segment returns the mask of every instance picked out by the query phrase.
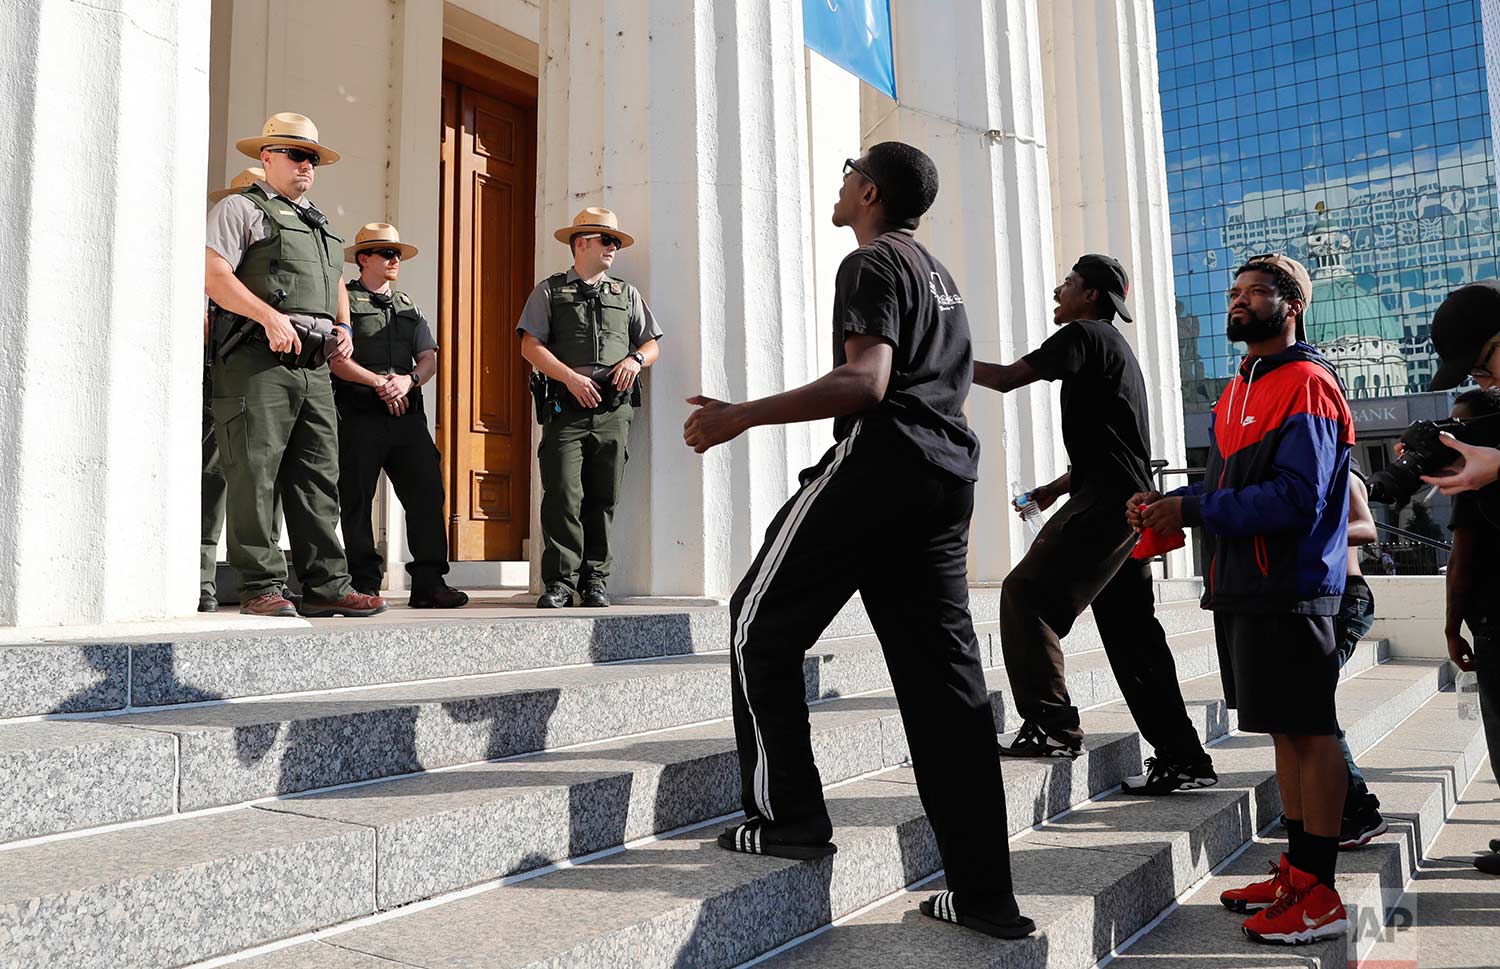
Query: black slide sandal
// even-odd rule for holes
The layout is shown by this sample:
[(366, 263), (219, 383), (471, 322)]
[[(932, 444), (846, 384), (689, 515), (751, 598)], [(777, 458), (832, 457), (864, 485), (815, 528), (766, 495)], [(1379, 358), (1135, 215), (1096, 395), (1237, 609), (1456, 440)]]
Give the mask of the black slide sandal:
[(811, 860), (831, 856), (837, 852), (837, 847), (832, 842), (812, 843), (780, 843), (769, 841), (764, 837), (766, 833), (762, 824), (751, 822), (745, 822), (729, 828), (719, 834), (717, 842), (722, 849), (741, 853), (761, 855), (797, 860)]
[(942, 891), (921, 902), (918, 907), (923, 914), (938, 920), (958, 925), (998, 939), (1011, 940), (1023, 938), (1033, 933), (1036, 928), (1034, 921), (1027, 917), (1018, 915), (1013, 920), (997, 921), (976, 915), (959, 913), (954, 903), (952, 891)]

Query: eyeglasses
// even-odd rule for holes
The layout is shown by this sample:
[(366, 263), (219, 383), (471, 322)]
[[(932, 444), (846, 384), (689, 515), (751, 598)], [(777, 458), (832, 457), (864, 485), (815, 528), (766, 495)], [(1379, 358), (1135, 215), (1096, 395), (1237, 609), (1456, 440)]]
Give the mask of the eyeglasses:
[(847, 176), (851, 171), (858, 174), (871, 183), (876, 185), (877, 189), (879, 188), (878, 182), (864, 169), (854, 159), (846, 158), (842, 172), (842, 175)]
[(624, 245), (621, 239), (613, 235), (602, 233), (591, 233), (580, 236), (585, 239), (592, 239), (596, 238), (600, 240), (602, 246), (606, 248), (611, 247), (620, 248)]
[(281, 147), (273, 147), (264, 149), (270, 152), (284, 154), (295, 164), (310, 162), (314, 168), (320, 164), (320, 156), (316, 153), (297, 148)]
[(401, 255), (400, 250), (395, 248), (380, 248), (380, 249), (365, 250), (388, 260), (393, 259), (399, 259)]

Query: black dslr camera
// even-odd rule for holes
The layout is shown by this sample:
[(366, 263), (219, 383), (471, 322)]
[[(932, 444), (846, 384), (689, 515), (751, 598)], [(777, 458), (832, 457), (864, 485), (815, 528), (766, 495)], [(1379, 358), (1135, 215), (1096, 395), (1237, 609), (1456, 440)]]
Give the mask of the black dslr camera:
[(1385, 504), (1404, 505), (1422, 486), (1421, 476), (1430, 475), (1454, 463), (1460, 456), (1458, 452), (1442, 443), (1439, 434), (1446, 431), (1463, 443), (1492, 447), (1500, 445), (1500, 423), (1494, 420), (1499, 414), (1489, 414), (1467, 420), (1447, 419), (1436, 421), (1417, 421), (1409, 426), (1399, 440), (1405, 451), (1396, 461), (1366, 478), (1370, 500)]

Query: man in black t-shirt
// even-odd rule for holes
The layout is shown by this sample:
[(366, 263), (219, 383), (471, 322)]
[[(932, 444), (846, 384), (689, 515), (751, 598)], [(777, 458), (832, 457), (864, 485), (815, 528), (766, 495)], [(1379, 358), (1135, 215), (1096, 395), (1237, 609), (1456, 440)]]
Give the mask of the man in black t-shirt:
[(731, 600), (731, 666), (734, 716), (746, 820), (719, 835), (721, 848), (807, 860), (834, 854), (833, 828), (812, 754), (803, 675), (803, 657), (839, 609), (857, 590), (885, 654), (910, 746), (918, 790), (944, 863), (949, 889), (921, 902), (923, 913), (998, 937), (1019, 938), (1035, 929), (1018, 911), (1012, 888), (1004, 800), (992, 712), (968, 605), (967, 551), (979, 446), (962, 413), (972, 374), (971, 338), (963, 302), (949, 273), (911, 234), (937, 193), (937, 173), (929, 157), (910, 145), (886, 141), (847, 165), (832, 221), (853, 228), (860, 246), (838, 269), (833, 323), (836, 365), (828, 375), (795, 390), (737, 405), (697, 396), (683, 436), (699, 454), (755, 426), (834, 418), (836, 445), (800, 477), (801, 486), (772, 520), (763, 545)]
[(1116, 314), (1131, 322), (1125, 298), (1129, 284), (1124, 268), (1110, 256), (1083, 255), (1054, 293), (1054, 322), (1062, 328), (1033, 352), (1009, 366), (976, 362), (974, 382), (1004, 393), (1039, 380), (1061, 380), (1062, 429), (1071, 469), (1032, 494), (1042, 510), (1066, 493), (1070, 500), (1043, 528), (1024, 557), (1007, 576), (1002, 589), (1001, 639), (1014, 704), (1023, 721), (1013, 741), (1001, 750), (1009, 756), (1075, 756), (1083, 749), (1079, 715), (1067, 691), (1061, 641), (1085, 606), (1092, 607), (1106, 655), (1142, 736), (1155, 749), (1143, 774), (1125, 779), (1127, 791), (1153, 795), (1213, 785), (1218, 779), (1187, 714), (1166, 636), (1154, 614), (1154, 592), (1148, 563), (1129, 557), (1137, 539), (1119, 509), (1133, 493), (1150, 490), (1148, 416), (1144, 381), (1133, 351), (1112, 322)]
[[(1500, 530), (1485, 512), (1479, 491), (1467, 491), (1453, 496), (1450, 524), (1452, 546), (1446, 572), (1446, 610), (1445, 637), (1450, 660), (1462, 670), (1477, 673), (1481, 717), (1491, 758), (1500, 755), (1500, 606)], [(1467, 421), (1500, 413), (1500, 389), (1471, 389), (1456, 398), (1449, 416)], [(1500, 876), (1500, 855), (1495, 850), (1500, 841), (1490, 841), (1491, 851), (1475, 858), (1473, 864), (1481, 872)], [(1472, 646), (1463, 637), (1463, 625), (1467, 625), (1473, 640)]]

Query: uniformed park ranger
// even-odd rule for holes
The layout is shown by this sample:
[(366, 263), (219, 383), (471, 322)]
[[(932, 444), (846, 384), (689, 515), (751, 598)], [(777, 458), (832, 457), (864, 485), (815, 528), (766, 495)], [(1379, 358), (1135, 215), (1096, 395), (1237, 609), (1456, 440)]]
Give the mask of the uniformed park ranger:
[(468, 603), (468, 595), (447, 586), (443, 578), (449, 569), (440, 456), (429, 432), (420, 388), (435, 377), (437, 345), (427, 321), (407, 294), (393, 288), (403, 262), (418, 254), (417, 248), (401, 241), (395, 225), (371, 222), (361, 229), (344, 257), (358, 266), (360, 277), (347, 284), (353, 340), (353, 357), (332, 362), (339, 419), (339, 488), (342, 528), (355, 590), (376, 596), (384, 576), (385, 562), (375, 543), (372, 527), (372, 507), (381, 471), (385, 471), (405, 511), (412, 561), (406, 566), (411, 579), (409, 606), (416, 608), (456, 608)]
[[(208, 215), (205, 290), (215, 304), (213, 410), (225, 481), (229, 562), (240, 572), (242, 612), (257, 615), (368, 616), (385, 610), (384, 600), (353, 591), (337, 532), (337, 421), (327, 360), (350, 354), (347, 295), (342, 278), (343, 241), (329, 229), (326, 218), (305, 197), (319, 165), (337, 162), (339, 154), (319, 142), (317, 128), (303, 115), (282, 112), (268, 119), (261, 133), (236, 142), (240, 153), (259, 158), (267, 178), (219, 202)], [(303, 584), (303, 598), (295, 608), (285, 597), (286, 563), (273, 534), (273, 503), (280, 486), (294, 564)]]
[(638, 378), (642, 369), (656, 362), (661, 331), (637, 289), (606, 274), (619, 250), (633, 244), (633, 237), (620, 230), (615, 213), (605, 208), (588, 207), (553, 235), (570, 248), (574, 267), (542, 280), (529, 296), (517, 328), (522, 340), (522, 354), (535, 370), (533, 390), (543, 425), (539, 459), (542, 488), (541, 524), (544, 542), (540, 568), (545, 586), (537, 607), (554, 608), (569, 606), (576, 592), (582, 606), (608, 607), (607, 584), (611, 569), (610, 528), (625, 469), (630, 422), (639, 400)]

